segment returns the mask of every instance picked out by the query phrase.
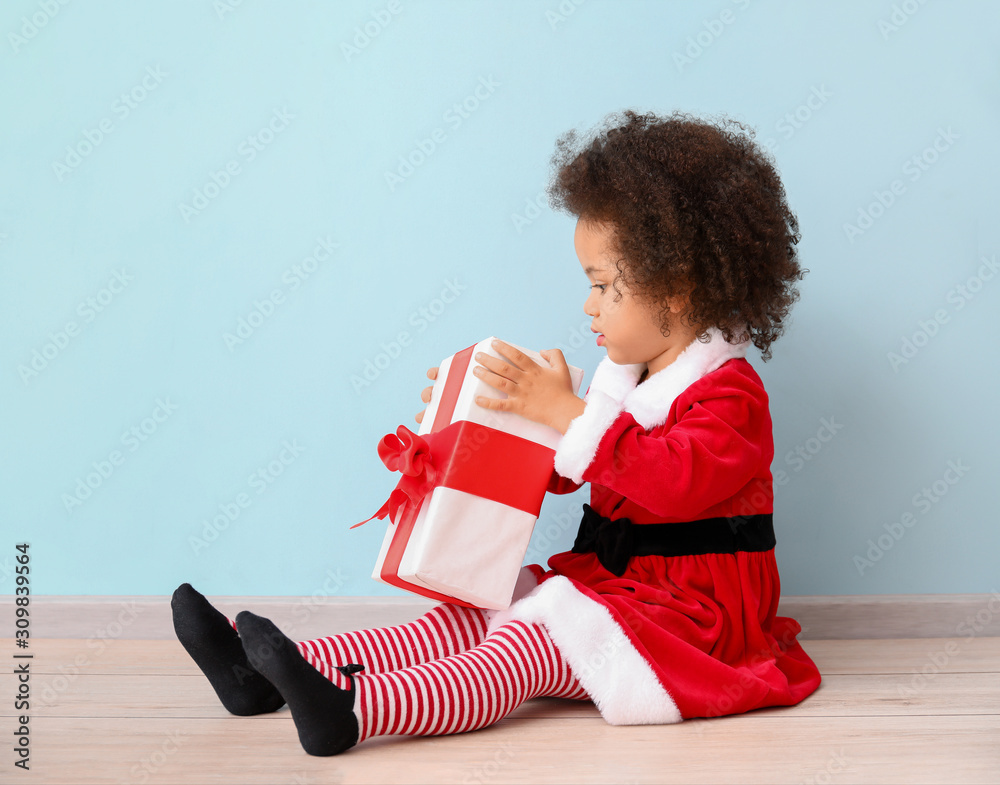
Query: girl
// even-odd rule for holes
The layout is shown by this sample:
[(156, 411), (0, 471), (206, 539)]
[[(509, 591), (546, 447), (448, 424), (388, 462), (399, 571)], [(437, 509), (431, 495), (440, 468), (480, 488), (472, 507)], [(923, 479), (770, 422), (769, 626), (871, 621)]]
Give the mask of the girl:
[(186, 583), (172, 599), (176, 634), (209, 679), (227, 710), (241, 715), (273, 711), (287, 701), (304, 750), (313, 755), (334, 755), (371, 736), (449, 734), (486, 727), (536, 695), (592, 700), (610, 724), (657, 724), (798, 703), (819, 687), (820, 673), (796, 640), (800, 625), (776, 614), (779, 592), (772, 523), (772, 430), (766, 391), (745, 355), (751, 341), (768, 360), (804, 273), (796, 259), (798, 228), (775, 170), (739, 123), (710, 124), (677, 113), (663, 119), (630, 111), (609, 120), (588, 144), (571, 132), (557, 142), (552, 204), (578, 217), (574, 245), (591, 290), (583, 306), (606, 353), (582, 401), (573, 394), (566, 362), (558, 350), (543, 352), (547, 368), (498, 341), (505, 362), (482, 356), (474, 372), (507, 398), (478, 401), (487, 408), (514, 412), (563, 432), (548, 490), (567, 494), (589, 481), (592, 492), (572, 550), (523, 569), (511, 607), (491, 612), (443, 603), (412, 623), (294, 643), (266, 619), (245, 610), (230, 621)]

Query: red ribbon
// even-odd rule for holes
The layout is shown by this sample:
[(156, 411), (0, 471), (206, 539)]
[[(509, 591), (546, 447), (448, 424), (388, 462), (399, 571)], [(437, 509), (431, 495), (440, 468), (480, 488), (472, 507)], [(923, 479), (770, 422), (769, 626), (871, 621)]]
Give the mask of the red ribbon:
[[(375, 518), (382, 519), (388, 514), (392, 520), (398, 520), (401, 512), (414, 518), (424, 497), (432, 491), (439, 473), (433, 466), (430, 451), (430, 445), (426, 439), (414, 433), (404, 425), (400, 425), (395, 434), (386, 434), (378, 445), (379, 457), (390, 471), (400, 471), (403, 476), (384, 504), (372, 517), (350, 527), (355, 528)], [(434, 434), (429, 434), (431, 441), (436, 441)]]
[(469, 421), (458, 421), (438, 432), (421, 437), (400, 424), (395, 434), (387, 434), (378, 444), (378, 452), (386, 467), (403, 475), (385, 503), (373, 516), (351, 527), (355, 528), (375, 518), (381, 519), (387, 515), (398, 521), (398, 514), (415, 519), (423, 499), (438, 487), (447, 487), (485, 498), (525, 511), (537, 517), (551, 471), (553, 451), (549, 448), (514, 435)]
[[(402, 424), (397, 428), (396, 437), (388, 433), (378, 444), (378, 455), (390, 471), (401, 471), (404, 475), (419, 476), (422, 470), (428, 465), (429, 445), (425, 439), (415, 434)], [(439, 432), (450, 423), (471, 357), (476, 345), (475, 344), (455, 354), (450, 365), (429, 436)], [(396, 513), (404, 508), (407, 498), (418, 511), (424, 495), (433, 488), (413, 487), (419, 484), (412, 481), (407, 488), (397, 487), (376, 514), (350, 528), (355, 528), (375, 518), (382, 519), (388, 514), (392, 520), (399, 520)]]

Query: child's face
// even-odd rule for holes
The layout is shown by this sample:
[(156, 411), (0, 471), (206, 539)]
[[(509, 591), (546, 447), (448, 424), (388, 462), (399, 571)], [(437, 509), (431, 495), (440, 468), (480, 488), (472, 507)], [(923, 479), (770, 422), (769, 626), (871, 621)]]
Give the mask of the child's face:
[[(624, 285), (620, 283), (622, 298), (615, 303), (616, 294), (611, 284), (617, 272), (610, 249), (611, 229), (605, 225), (598, 225), (580, 220), (576, 227), (574, 243), (581, 265), (592, 285), (583, 310), (594, 319), (590, 329), (600, 334), (597, 339), (599, 345), (607, 349), (609, 359), (618, 364), (647, 363), (650, 375), (669, 364), (693, 338), (693, 333), (672, 323), (669, 337), (662, 336), (657, 313), (634, 297)], [(675, 313), (680, 312), (680, 305), (672, 305), (671, 310)]]

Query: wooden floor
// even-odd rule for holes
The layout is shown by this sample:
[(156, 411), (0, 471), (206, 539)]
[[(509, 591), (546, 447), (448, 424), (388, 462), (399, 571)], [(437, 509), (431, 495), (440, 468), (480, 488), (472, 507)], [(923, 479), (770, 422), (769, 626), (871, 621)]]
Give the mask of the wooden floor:
[[(545, 699), (530, 701), (495, 727), (447, 737), (373, 739), (333, 759), (312, 757), (302, 751), (287, 707), (273, 714), (245, 718), (229, 715), (179, 643), (172, 640), (33, 639), (32, 644), (30, 773), (14, 770), (11, 747), (16, 678), (6, 666), (0, 678), (4, 744), (0, 745), (0, 783), (96, 783), (256, 783), (302, 785), (320, 783), (1000, 783), (1000, 637), (962, 639), (814, 640), (802, 642), (825, 676), (821, 688), (801, 705), (709, 720), (691, 720), (672, 726), (609, 727), (590, 703)], [(3, 652), (14, 652), (13, 640), (0, 640)]]

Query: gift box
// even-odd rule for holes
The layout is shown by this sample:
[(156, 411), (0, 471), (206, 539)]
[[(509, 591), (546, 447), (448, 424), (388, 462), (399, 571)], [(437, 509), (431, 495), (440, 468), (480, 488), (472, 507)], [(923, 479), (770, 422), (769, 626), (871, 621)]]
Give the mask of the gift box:
[[(491, 337), (441, 361), (432, 396), (416, 435), (403, 425), (379, 443), (379, 455), (388, 468), (403, 475), (387, 502), (374, 517), (388, 517), (389, 523), (373, 574), (375, 579), (433, 599), (479, 608), (500, 609), (508, 607), (537, 516), (553, 469), (553, 457), (562, 433), (513, 413), (487, 410), (474, 402), (477, 396), (505, 399), (506, 395), (473, 376), (476, 352), (500, 358)], [(584, 373), (581, 369), (569, 366), (574, 393), (578, 393)], [(542, 366), (548, 363), (538, 352), (516, 347)]]

